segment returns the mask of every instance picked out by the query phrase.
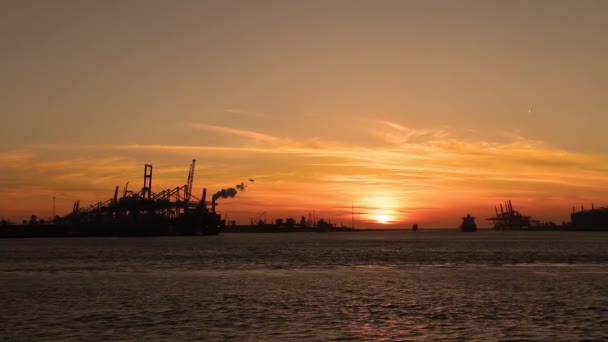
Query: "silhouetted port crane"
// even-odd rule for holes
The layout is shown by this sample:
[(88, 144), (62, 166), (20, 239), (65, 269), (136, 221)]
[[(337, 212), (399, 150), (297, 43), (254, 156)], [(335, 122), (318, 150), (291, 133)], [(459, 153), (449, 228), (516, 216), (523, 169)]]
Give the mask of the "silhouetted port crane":
[(190, 166), (188, 178), (185, 191), (185, 196), (184, 198), (187, 204), (187, 206), (190, 202), (192, 194), (193, 183), (195, 167), (195, 160), (193, 159), (191, 164)]
[(152, 185), (153, 169), (151, 164), (145, 164), (144, 171), (144, 180), (142, 189), (136, 193), (128, 190), (128, 182), (125, 186), (121, 197), (117, 196), (120, 188), (116, 186), (113, 196), (106, 200), (81, 209), (79, 200), (74, 203), (72, 213), (62, 218), (63, 222), (76, 225), (88, 225), (97, 229), (130, 229), (146, 229), (146, 227), (155, 227), (159, 230), (168, 227), (179, 230), (181, 234), (218, 233), (223, 224), (213, 208), (209, 210), (205, 202), (207, 189), (203, 189), (202, 201), (192, 195), (195, 166), (195, 159), (190, 165), (187, 183), (182, 186), (157, 192), (152, 192)]
[[(263, 212), (259, 215), (257, 219), (257, 223), (259, 224), (263, 223), (264, 225), (266, 222), (266, 211)], [(262, 217), (264, 217), (264, 219), (262, 222)]]

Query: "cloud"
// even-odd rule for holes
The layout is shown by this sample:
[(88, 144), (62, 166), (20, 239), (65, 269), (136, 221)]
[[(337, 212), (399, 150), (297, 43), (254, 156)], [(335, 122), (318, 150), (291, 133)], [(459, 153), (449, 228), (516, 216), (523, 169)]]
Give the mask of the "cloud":
[(144, 150), (182, 153), (205, 152), (241, 152), (248, 153), (252, 152), (261, 153), (273, 153), (274, 151), (262, 148), (244, 147), (214, 146), (186, 145), (156, 144), (127, 144), (125, 145), (117, 145), (110, 147), (114, 149), (129, 150)]
[[(268, 206), (279, 208), (310, 207), (313, 201), (318, 209), (362, 197), (374, 197), (382, 193), (398, 200), (394, 208), (438, 208), (457, 205), (463, 206), (508, 197), (521, 203), (526, 198), (557, 198), (564, 202), (600, 195), (608, 189), (608, 159), (603, 155), (570, 151), (554, 147), (544, 142), (527, 138), (516, 132), (497, 132), (503, 141), (484, 140), (468, 132), (447, 129), (419, 129), (388, 121), (376, 121), (362, 132), (358, 140), (338, 141), (313, 137), (302, 141), (239, 128), (192, 123), (190, 127), (243, 138), (240, 145), (120, 144), (80, 145), (58, 144), (22, 145), (18, 152), (0, 152), (0, 185), (9, 197), (22, 191), (31, 192), (31, 186), (48, 186), (58, 190), (78, 191), (88, 196), (97, 193), (96, 200), (105, 199), (117, 182), (139, 179), (144, 161), (154, 163), (158, 160), (144, 160), (143, 153), (147, 158), (163, 151), (162, 157), (154, 157), (164, 164), (154, 171), (165, 172), (160, 183), (155, 182), (155, 186), (182, 184), (190, 158), (206, 157), (204, 176), (208, 187), (221, 186), (243, 178), (260, 178), (260, 184), (256, 183), (255, 202), (250, 202), (247, 207)], [(370, 145), (366, 137), (391, 136), (378, 146)], [(179, 161), (182, 155), (188, 156), (184, 166)], [(245, 195), (238, 201), (252, 201)], [(53, 151), (51, 159), (46, 151)]]
[[(281, 156), (295, 156), (306, 159), (284, 163), (295, 168), (297, 164), (323, 168), (328, 175), (346, 173), (345, 176), (358, 177), (360, 173), (368, 174), (367, 170), (382, 171), (382, 176), (389, 181), (422, 177), (451, 180), (464, 180), (479, 177), (501, 181), (515, 181), (559, 184), (576, 186), (595, 181), (605, 181), (608, 168), (606, 160), (603, 156), (566, 151), (549, 146), (540, 141), (527, 139), (518, 134), (512, 136), (512, 141), (502, 143), (453, 137), (438, 139), (449, 135), (443, 130), (417, 130), (387, 121), (379, 121), (380, 127), (384, 127), (389, 131), (403, 132), (407, 138), (415, 137), (422, 138), (403, 144), (372, 148), (359, 144), (348, 144), (333, 142), (325, 142), (322, 148), (316, 139), (313, 147), (308, 142), (300, 143), (284, 138), (247, 130), (203, 124), (190, 124), (196, 128), (212, 130), (220, 133), (241, 136), (258, 142), (273, 143), (262, 146), (246, 144), (239, 146), (210, 146), (155, 144), (99, 145), (78, 146), (80, 148), (106, 150), (145, 150), (184, 154), (217, 152), (221, 154), (229, 151), (234, 159), (253, 153)], [(31, 158), (39, 149), (72, 150), (74, 145), (29, 145), (33, 152), (5, 153), (0, 155), (0, 159), (8, 163)], [(43, 162), (41, 166), (61, 167), (58, 163)], [(83, 160), (69, 159), (63, 163), (77, 164)], [(118, 164), (120, 160), (106, 159), (107, 164)], [(380, 128), (375, 127), (369, 132), (373, 134)]]
[(12, 162), (20, 162), (32, 159), (36, 156), (36, 154), (32, 152), (9, 151), (8, 151), (6, 152), (0, 152), (0, 161), (5, 162), (11, 163)]
[(262, 142), (271, 142), (271, 143), (280, 141), (281, 139), (273, 136), (253, 131), (233, 128), (221, 126), (212, 125), (200, 123), (189, 123), (188, 125), (193, 128), (208, 130), (232, 135), (251, 139)]
[(309, 150), (309, 149), (316, 150), (323, 149), (325, 144), (329, 144), (332, 145), (337, 143), (330, 140), (322, 139), (318, 137), (311, 137), (297, 141), (290, 138), (275, 136), (255, 131), (235, 128), (222, 126), (212, 125), (201, 123), (187, 123), (190, 127), (198, 129), (203, 129), (240, 137), (247, 138), (252, 142), (265, 147), (267, 152), (269, 150), (274, 150), (278, 152), (291, 153), (296, 149)]
[(448, 132), (442, 129), (415, 129), (394, 122), (383, 120), (374, 121), (382, 127), (378, 128), (374, 128), (372, 132), (373, 134), (381, 136), (386, 142), (396, 146), (401, 146), (412, 143), (421, 139), (424, 139), (428, 141), (439, 141), (445, 139), (449, 136)]

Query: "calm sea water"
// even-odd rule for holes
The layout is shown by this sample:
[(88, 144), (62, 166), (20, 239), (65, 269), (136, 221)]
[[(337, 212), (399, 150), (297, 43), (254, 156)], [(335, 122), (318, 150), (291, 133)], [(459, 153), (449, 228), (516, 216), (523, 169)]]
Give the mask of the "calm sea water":
[(0, 240), (0, 339), (10, 341), (55, 340), (226, 340), (391, 340), (433, 341), (438, 340), (522, 340), (563, 341), (608, 339), (608, 233), (556, 232), (494, 232), (460, 233), (454, 231), (250, 234), (229, 234), (207, 237), (29, 239)]

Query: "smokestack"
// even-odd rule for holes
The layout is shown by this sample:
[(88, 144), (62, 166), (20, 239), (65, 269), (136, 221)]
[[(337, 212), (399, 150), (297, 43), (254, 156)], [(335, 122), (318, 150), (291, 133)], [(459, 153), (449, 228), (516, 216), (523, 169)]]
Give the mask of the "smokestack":
[(216, 202), (215, 197), (212, 197), (212, 213), (215, 213), (215, 206)]
[(206, 207), (206, 188), (203, 188), (203, 190), (201, 202), (202, 207)]

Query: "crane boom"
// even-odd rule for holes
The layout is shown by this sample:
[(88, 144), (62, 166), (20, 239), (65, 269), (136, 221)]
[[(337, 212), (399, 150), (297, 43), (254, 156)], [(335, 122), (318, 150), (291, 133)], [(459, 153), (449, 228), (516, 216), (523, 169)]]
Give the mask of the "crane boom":
[(195, 160), (193, 159), (191, 164), (190, 167), (187, 184), (185, 197), (185, 201), (188, 203), (190, 202), (192, 191), (193, 186), (193, 182), (195, 167)]

